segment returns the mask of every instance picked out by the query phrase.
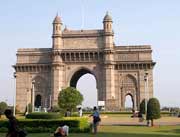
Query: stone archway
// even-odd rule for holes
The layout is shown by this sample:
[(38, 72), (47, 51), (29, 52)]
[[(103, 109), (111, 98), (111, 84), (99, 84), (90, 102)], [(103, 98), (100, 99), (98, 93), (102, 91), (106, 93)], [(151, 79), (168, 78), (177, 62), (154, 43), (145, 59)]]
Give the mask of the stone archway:
[[(129, 93), (125, 95), (125, 109), (130, 109), (131, 108), (131, 111), (134, 108), (134, 99), (133, 99), (133, 95)], [(132, 104), (131, 106), (128, 106), (129, 104), (128, 105), (126, 104), (127, 102), (127, 98), (130, 97), (130, 100)], [(130, 103), (130, 102), (128, 102), (128, 103)], [(129, 101), (129, 100), (128, 100)]]
[(121, 88), (120, 92), (121, 90), (120, 96), (121, 94), (121, 100), (120, 98), (121, 102), (121, 108), (125, 109), (125, 100), (127, 95), (130, 95), (131, 96), (133, 105), (132, 107), (135, 111), (137, 108), (137, 102), (138, 98), (137, 93), (137, 81), (135, 77), (131, 75), (128, 74), (128, 75), (123, 76), (121, 82)]
[(34, 100), (35, 98), (34, 102), (35, 108), (36, 106), (38, 107), (40, 106), (44, 108), (44, 107), (48, 108), (50, 103), (49, 100), (50, 92), (48, 88), (48, 84), (46, 80), (45, 78), (44, 80), (44, 78), (40, 76), (36, 76), (33, 80), (35, 81), (34, 86), (34, 93), (35, 91)]
[(86, 68), (81, 68), (75, 72), (72, 76), (70, 80), (70, 86), (72, 87), (76, 87), (78, 81), (80, 77), (86, 74), (91, 74), (95, 77), (96, 81), (97, 84), (97, 80), (96, 77), (93, 72)]
[[(85, 107), (85, 106), (87, 107), (91, 107), (95, 105), (97, 105), (98, 97), (97, 79), (94, 73), (95, 72), (93, 72), (89, 69), (82, 67), (84, 68), (80, 68), (74, 71), (74, 72), (70, 79), (69, 85), (72, 87), (74, 87), (78, 89), (83, 95), (85, 97), (82, 105)], [(80, 89), (79, 80), (80, 82), (83, 78), (87, 77), (85, 78), (90, 77), (89, 78), (91, 77), (92, 79), (90, 80), (94, 80), (93, 83), (95, 80), (95, 85), (91, 85), (96, 87), (93, 88), (94, 89), (93, 91), (91, 86), (90, 88), (89, 86), (89, 89), (83, 89), (81, 84), (81, 88)], [(89, 96), (89, 95), (93, 95), (93, 98)], [(87, 103), (89, 100), (89, 104), (87, 106)], [(91, 98), (91, 102), (90, 104), (90, 100)], [(86, 87), (88, 87), (87, 84)], [(85, 80), (87, 79), (83, 79)], [(93, 99), (93, 103), (92, 101)], [(87, 75), (88, 74), (90, 75)], [(80, 90), (81, 89), (83, 90)]]
[[(57, 105), (58, 101), (58, 95), (61, 89), (71, 86), (75, 87), (79, 78), (84, 74), (89, 73), (95, 75), (97, 86), (98, 100), (104, 101), (106, 111), (113, 110), (123, 109), (124, 98), (127, 93), (132, 93), (133, 97), (137, 102), (134, 99), (135, 106), (141, 102), (145, 97), (144, 93), (145, 91), (144, 74), (148, 73), (148, 93), (149, 97), (153, 97), (153, 67), (155, 64), (152, 59), (152, 50), (150, 45), (133, 45), (123, 46), (114, 44), (114, 34), (112, 25), (113, 21), (111, 15), (105, 14), (103, 21), (103, 29), (79, 30), (72, 30), (66, 29), (62, 30), (62, 22), (60, 17), (56, 16), (53, 22), (52, 48), (30, 48), (18, 49), (17, 54), (17, 62), (13, 66), (15, 69), (14, 77), (16, 78), (16, 102), (22, 113), (25, 109), (27, 103), (32, 103), (30, 98), (26, 100), (26, 94), (24, 93), (27, 89), (30, 91), (32, 87), (32, 78), (39, 76), (47, 80), (38, 85), (38, 80), (33, 85), (33, 89), (35, 86), (35, 95), (33, 95), (33, 107), (34, 105), (34, 97), (38, 94), (42, 95), (43, 104), (46, 104), (43, 102), (53, 102), (48, 104), (51, 106)], [(85, 67), (88, 69), (76, 70), (78, 67)], [(122, 78), (124, 83), (119, 80)], [(148, 72), (144, 72), (145, 69)], [(44, 84), (46, 86), (40, 86)], [(44, 90), (38, 90), (40, 89), (46, 89)]]

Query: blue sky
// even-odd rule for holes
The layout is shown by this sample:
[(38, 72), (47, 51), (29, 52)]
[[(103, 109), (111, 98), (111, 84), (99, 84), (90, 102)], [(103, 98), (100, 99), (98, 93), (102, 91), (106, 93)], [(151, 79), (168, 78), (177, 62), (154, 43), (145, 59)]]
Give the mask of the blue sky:
[[(1, 51), (0, 58), (1, 58), (0, 65), (0, 81), (1, 85), (0, 90), (0, 101), (7, 100), (12, 104), (14, 88), (13, 74), (14, 70), (11, 66), (16, 63), (16, 50), (19, 48), (50, 48), (51, 46), (52, 22), (57, 12), (59, 13), (62, 18), (64, 24), (73, 29), (97, 29), (102, 28), (102, 21), (106, 11), (109, 11), (113, 19), (113, 27), (115, 34), (115, 41), (116, 45), (139, 45), (148, 44), (152, 45), (153, 53), (153, 59), (157, 63), (154, 69), (154, 94), (160, 101), (162, 106), (180, 106), (180, 100), (179, 102), (180, 92), (179, 86), (180, 80), (180, 7), (180, 0), (135, 0), (137, 1), (129, 0), (112, 0), (110, 1), (104, 0), (37, 0), (26, 1), (24, 0), (5, 0), (0, 2), (0, 47)], [(86, 77), (86, 80), (91, 80), (92, 82), (94, 78)], [(84, 91), (87, 95), (92, 91), (87, 91)], [(81, 78), (79, 83), (83, 83), (84, 79), (82, 81)], [(93, 99), (88, 100), (93, 104)], [(88, 85), (83, 89), (89, 89)]]

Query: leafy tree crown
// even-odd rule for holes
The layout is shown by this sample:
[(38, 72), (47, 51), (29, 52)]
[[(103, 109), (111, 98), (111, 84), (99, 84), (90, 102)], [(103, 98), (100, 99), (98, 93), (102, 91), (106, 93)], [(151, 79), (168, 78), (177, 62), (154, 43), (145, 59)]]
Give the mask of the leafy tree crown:
[(70, 87), (65, 88), (67, 89), (62, 89), (59, 94), (58, 99), (58, 103), (59, 107), (65, 110), (70, 109), (68, 110), (72, 111), (77, 108), (76, 107), (77, 105), (81, 105), (81, 104), (83, 100), (83, 96), (76, 88)]
[(159, 99), (154, 98), (150, 98), (152, 99), (149, 99), (147, 106), (147, 120), (159, 119), (160, 117), (160, 104), (158, 100)]
[(140, 104), (140, 112), (141, 114), (145, 114), (145, 99), (143, 99)]
[(0, 102), (0, 115), (4, 114), (4, 112), (8, 107), (9, 106), (5, 103), (7, 102)]

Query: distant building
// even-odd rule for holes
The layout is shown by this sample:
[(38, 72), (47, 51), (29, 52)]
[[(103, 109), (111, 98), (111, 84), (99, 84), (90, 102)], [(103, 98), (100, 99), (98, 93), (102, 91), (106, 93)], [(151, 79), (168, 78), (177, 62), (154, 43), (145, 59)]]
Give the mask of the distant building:
[[(28, 104), (34, 102), (32, 106), (46, 108), (57, 105), (58, 97), (60, 90), (69, 86), (76, 87), (78, 79), (82, 76), (87, 73), (93, 74), (96, 80), (97, 88), (98, 101), (104, 101), (106, 110), (123, 110), (125, 106), (125, 98), (128, 94), (132, 97), (133, 107), (135, 110), (139, 109), (140, 102), (147, 96), (148, 98), (153, 96), (153, 67), (155, 64), (152, 59), (152, 51), (151, 46), (147, 45), (129, 46), (115, 46), (114, 41), (114, 33), (112, 27), (112, 17), (107, 13), (103, 20), (103, 29), (91, 30), (71, 30), (66, 27), (62, 30), (62, 19), (57, 15), (53, 22), (52, 48), (28, 48), (18, 49), (17, 54), (17, 62), (14, 66), (16, 77), (16, 105), (19, 110), (23, 112)], [(149, 73), (146, 78), (145, 71)]]

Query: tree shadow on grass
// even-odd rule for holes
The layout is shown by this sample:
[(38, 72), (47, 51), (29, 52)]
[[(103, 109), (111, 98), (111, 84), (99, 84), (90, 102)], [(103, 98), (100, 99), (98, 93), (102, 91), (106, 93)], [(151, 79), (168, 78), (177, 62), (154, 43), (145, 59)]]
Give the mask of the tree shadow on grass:
[[(158, 134), (154, 133), (150, 134), (140, 133), (115, 133), (107, 132), (109, 133), (104, 132), (100, 132), (95, 135), (91, 133), (70, 133), (68, 137), (178, 137), (176, 136), (180, 134), (180, 129), (175, 129), (171, 130), (166, 130), (156, 131), (159, 132)], [(26, 137), (50, 137), (50, 134), (48, 133), (35, 133), (33, 134), (28, 134), (28, 136)], [(5, 133), (0, 133), (0, 137), (5, 137)], [(172, 135), (173, 132), (176, 135)], [(170, 132), (171, 134), (169, 135), (168, 135)], [(167, 135), (166, 134), (167, 132)]]
[(174, 129), (172, 132), (180, 134), (180, 129)]
[(154, 134), (149, 134), (135, 133), (103, 133), (105, 134), (101, 134), (103, 135), (98, 137), (172, 137), (177, 135), (166, 135), (162, 134), (164, 135)]
[(164, 133), (174, 133), (178, 135), (180, 135), (180, 129), (171, 129), (169, 130), (163, 130), (157, 131), (155, 132)]
[[(95, 135), (91, 133), (78, 133), (80, 134), (73, 133), (69, 133), (71, 134), (67, 137), (177, 137), (177, 135), (168, 135), (162, 134), (164, 135), (154, 134), (149, 134), (133, 133), (105, 133), (101, 132)], [(50, 134), (48, 133), (36, 133), (34, 134), (28, 134), (28, 136), (26, 137), (50, 137)], [(0, 137), (5, 137), (5, 134), (0, 133)], [(179, 133), (180, 132), (178, 129), (178, 131), (174, 131), (177, 132)]]
[(79, 137), (77, 136), (86, 137), (177, 137), (177, 135), (166, 135), (162, 134), (164, 135), (154, 134), (148, 134), (134, 133), (108, 133), (110, 132), (106, 133), (101, 132), (95, 135), (91, 134), (72, 134), (68, 137)]

